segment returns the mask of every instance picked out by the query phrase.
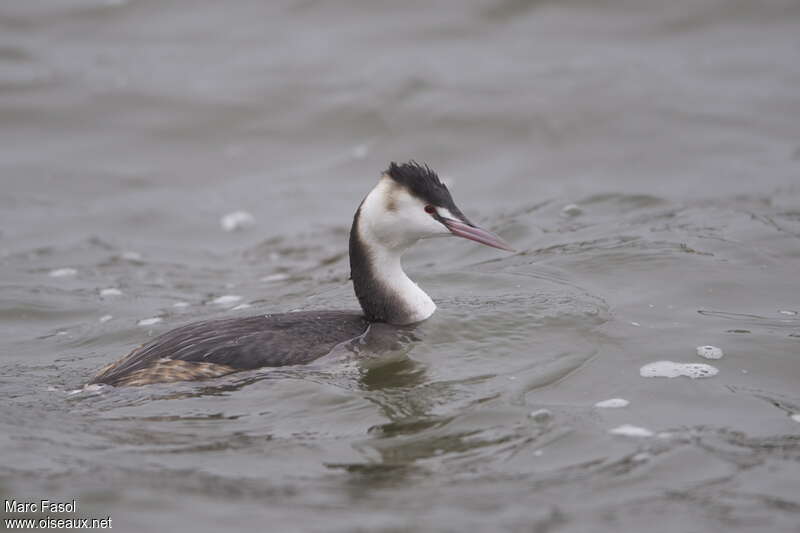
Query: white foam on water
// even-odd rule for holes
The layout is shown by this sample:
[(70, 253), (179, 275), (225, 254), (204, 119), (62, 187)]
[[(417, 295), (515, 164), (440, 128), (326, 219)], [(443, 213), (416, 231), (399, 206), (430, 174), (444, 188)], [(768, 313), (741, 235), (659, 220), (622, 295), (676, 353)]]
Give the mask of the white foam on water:
[(152, 318), (148, 318), (139, 320), (137, 324), (140, 326), (148, 326), (153, 325), (159, 323), (163, 321), (163, 319), (159, 317), (150, 317)]
[(800, 423), (800, 413), (796, 413), (798, 414), (792, 414), (790, 418), (794, 421)]
[(140, 261), (142, 260), (142, 256), (139, 252), (131, 251), (126, 251), (121, 254), (122, 259), (130, 261)]
[(116, 288), (108, 288), (100, 290), (100, 295), (103, 297), (108, 297), (119, 296), (123, 294), (122, 291)]
[(661, 377), (672, 378), (682, 376), (689, 377), (693, 379), (702, 378), (706, 378), (714, 376), (720, 371), (717, 368), (707, 364), (699, 363), (681, 363), (669, 361), (659, 361), (645, 365), (640, 368), (640, 375), (647, 378), (654, 377)]
[(111, 387), (110, 385), (102, 384), (88, 384), (90, 385), (85, 385), (80, 389), (72, 390), (67, 393), (70, 397), (78, 394), (85, 393), (91, 395), (98, 394), (102, 392), (102, 391)]
[(181, 302), (175, 302), (173, 305), (173, 307), (180, 308), (184, 308), (189, 306), (190, 304), (186, 302)]
[(269, 282), (282, 281), (288, 279), (290, 275), (283, 273), (277, 273), (262, 277), (259, 281), (265, 282)]
[(708, 359), (721, 359), (724, 355), (722, 350), (717, 347), (709, 345), (704, 346), (698, 346), (696, 350), (698, 356)]
[(74, 276), (77, 274), (77, 270), (73, 268), (60, 268), (49, 271), (49, 276), (52, 277), (57, 278)]
[(627, 400), (620, 398), (614, 398), (606, 400), (600, 401), (595, 404), (595, 407), (602, 408), (622, 408), (628, 406), (630, 402)]
[(655, 434), (653, 432), (645, 428), (628, 424), (625, 424), (612, 429), (608, 432), (615, 435), (619, 435), (631, 437), (651, 437)]
[(779, 310), (778, 312), (781, 314), (788, 316), (796, 316), (798, 313), (796, 311), (788, 310)]
[(111, 315), (104, 315), (99, 318), (99, 322), (102, 323), (112, 320), (113, 316)]
[(212, 304), (223, 305), (227, 305), (236, 303), (243, 299), (238, 295), (223, 295), (212, 300)]
[(229, 232), (251, 228), (255, 223), (255, 217), (247, 211), (238, 210), (224, 215), (220, 220), (220, 224), (223, 230)]
[(252, 307), (251, 304), (245, 303), (244, 303), (236, 306), (231, 309), (232, 311), (235, 310), (239, 310), (246, 309)]
[(545, 422), (552, 419), (552, 413), (547, 409), (539, 409), (532, 412), (527, 416), (537, 422)]
[(576, 204), (568, 204), (562, 208), (561, 214), (572, 217), (580, 215), (583, 213), (583, 209)]

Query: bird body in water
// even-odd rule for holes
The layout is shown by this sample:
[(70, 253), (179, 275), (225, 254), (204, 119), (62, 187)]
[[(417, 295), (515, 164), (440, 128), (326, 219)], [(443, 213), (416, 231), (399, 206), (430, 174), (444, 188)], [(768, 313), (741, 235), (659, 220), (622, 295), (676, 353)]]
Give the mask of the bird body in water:
[(212, 378), (243, 370), (309, 363), (329, 353), (335, 346), (363, 335), (371, 323), (380, 322), (401, 326), (422, 322), (432, 315), (437, 307), (430, 297), (404, 273), (401, 262), (402, 254), (421, 238), (454, 235), (504, 250), (513, 251), (500, 237), (471, 223), (456, 206), (447, 188), (430, 168), (413, 162), (402, 164), (392, 163), (356, 211), (351, 229), (349, 246), (351, 274), (355, 292), (363, 311), (314, 311), (274, 314), (198, 322), (179, 327), (163, 334), (136, 349), (124, 358), (100, 370), (90, 383), (127, 386)]

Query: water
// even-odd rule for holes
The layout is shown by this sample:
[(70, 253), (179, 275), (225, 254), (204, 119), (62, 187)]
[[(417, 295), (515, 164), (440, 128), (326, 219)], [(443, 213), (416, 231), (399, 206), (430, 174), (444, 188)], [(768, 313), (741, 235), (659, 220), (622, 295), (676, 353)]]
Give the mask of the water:
[[(77, 517), (111, 517), (116, 530), (433, 531), (798, 531), (800, 527), (800, 122), (800, 5), (796, 1), (560, 2), (493, 1), (424, 3), (216, 2), (70, 0), (5, 2), (0, 8), (0, 488), (1, 498), (78, 500)], [(158, 333), (196, 319), (317, 308), (354, 308), (346, 255), (347, 231), (354, 209), (390, 159), (426, 161), (449, 180), (460, 208), (522, 250), (515, 256), (455, 239), (421, 244), (406, 258), (407, 271), (437, 300), (439, 311), (411, 333), (383, 332), (356, 354), (339, 352), (310, 367), (237, 374), (219, 380), (70, 395), (98, 369)], [(656, 361), (703, 363), (695, 349), (710, 344), (725, 352), (708, 379), (645, 379), (638, 369)], [(238, 231), (224, 231), (222, 217), (239, 211), (253, 215)], [(628, 406), (604, 410), (595, 403), (623, 397)]]

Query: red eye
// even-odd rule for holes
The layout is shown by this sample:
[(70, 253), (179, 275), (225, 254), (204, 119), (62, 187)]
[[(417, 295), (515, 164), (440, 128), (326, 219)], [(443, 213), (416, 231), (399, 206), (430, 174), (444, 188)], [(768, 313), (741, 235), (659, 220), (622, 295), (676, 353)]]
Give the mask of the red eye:
[(436, 210), (434, 206), (430, 205), (426, 205), (424, 209), (425, 209), (425, 212), (432, 215), (436, 213)]

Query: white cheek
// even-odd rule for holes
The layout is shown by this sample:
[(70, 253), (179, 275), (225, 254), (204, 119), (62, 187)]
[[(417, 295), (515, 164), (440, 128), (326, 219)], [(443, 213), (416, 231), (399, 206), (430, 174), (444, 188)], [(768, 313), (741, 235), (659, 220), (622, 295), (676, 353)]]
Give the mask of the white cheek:
[(434, 219), (430, 214), (425, 211), (425, 204), (409, 195), (404, 195), (397, 201), (397, 208), (394, 212), (398, 220), (397, 221), (409, 236), (413, 236), (417, 239), (442, 235), (449, 233), (445, 226)]
[[(385, 246), (392, 248), (404, 249), (412, 245), (420, 239), (430, 237), (448, 235), (449, 231), (429, 214), (425, 212), (425, 203), (412, 196), (402, 189), (393, 187), (388, 178), (384, 178), (367, 197), (362, 205), (361, 212), (363, 228), (370, 235)], [(392, 198), (392, 209), (387, 209), (387, 198)]]
[(440, 234), (445, 234), (449, 232), (441, 223), (436, 220), (428, 213), (424, 211), (424, 206), (414, 206), (417, 208), (406, 212), (406, 219), (409, 229), (416, 231), (419, 235), (419, 239)]

